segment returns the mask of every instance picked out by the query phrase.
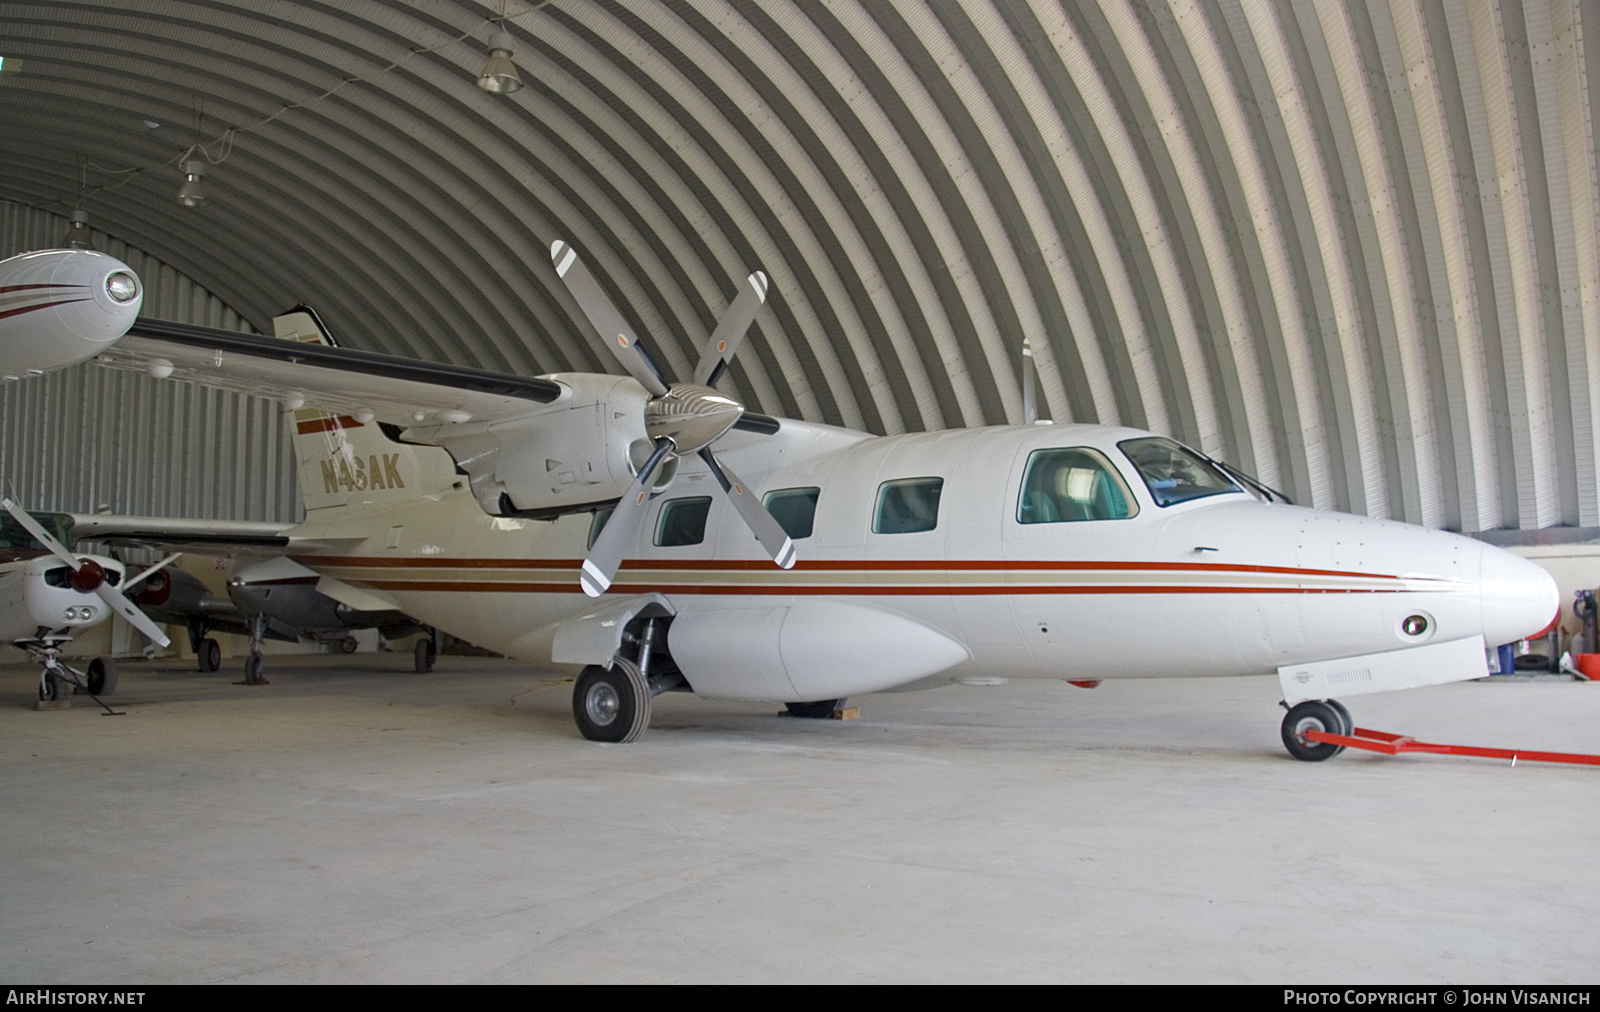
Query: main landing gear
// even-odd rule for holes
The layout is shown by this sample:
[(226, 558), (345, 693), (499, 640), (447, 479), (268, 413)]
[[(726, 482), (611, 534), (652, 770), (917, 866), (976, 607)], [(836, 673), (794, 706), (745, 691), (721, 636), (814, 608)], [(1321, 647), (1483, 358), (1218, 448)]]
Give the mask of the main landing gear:
[(835, 712), (843, 708), (847, 700), (843, 698), (808, 702), (790, 702), (785, 704), (787, 712), (790, 716), (802, 718), (817, 719), (826, 719), (832, 717)]
[(1281, 725), (1281, 737), (1286, 749), (1294, 758), (1309, 762), (1321, 761), (1334, 757), (1345, 750), (1344, 746), (1314, 741), (1307, 737), (1307, 732), (1316, 731), (1347, 737), (1352, 736), (1354, 725), (1348, 710), (1335, 699), (1304, 701), (1289, 709)]
[(197, 666), (201, 672), (210, 673), (219, 670), (221, 666), (221, 651), (218, 640), (208, 637), (201, 640), (196, 650)]
[(587, 740), (611, 743), (624, 743), (636, 740), (650, 724), (653, 697), (663, 692), (687, 688), (687, 682), (666, 653), (655, 648), (665, 624), (651, 616), (625, 635), (623, 649), (612, 659), (611, 666), (591, 665), (583, 669), (575, 684), (572, 705), (574, 718), (580, 732)]
[(414, 669), (416, 673), (428, 673), (434, 670), (438, 652), (438, 632), (430, 628), (422, 638), (418, 639), (414, 647)]

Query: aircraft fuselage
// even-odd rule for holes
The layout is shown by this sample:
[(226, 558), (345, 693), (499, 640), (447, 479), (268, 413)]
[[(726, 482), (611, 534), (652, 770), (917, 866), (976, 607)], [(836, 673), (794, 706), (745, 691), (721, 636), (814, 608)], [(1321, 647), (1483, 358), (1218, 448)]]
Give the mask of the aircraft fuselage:
[[(729, 433), (717, 453), (765, 495), (815, 496), (809, 534), (791, 532), (800, 559), (791, 571), (774, 568), (734, 512), (710, 490), (711, 475), (695, 457), (683, 457), (671, 486), (651, 500), (649, 517), (608, 594), (594, 602), (579, 592), (578, 573), (595, 520), (588, 512), (549, 521), (488, 517), (460, 482), (423, 497), (385, 497), (312, 512), (294, 536), (324, 539), (341, 547), (296, 558), (313, 569), (380, 596), (416, 618), (492, 650), (548, 666), (561, 624), (628, 595), (660, 594), (676, 612), (666, 642), (696, 693), (721, 698), (812, 700), (876, 691), (932, 677), (1036, 677), (1073, 679), (1271, 673), (1282, 665), (1362, 655), (1481, 635), (1490, 646), (1531, 635), (1547, 624), (1558, 607), (1553, 581), (1533, 563), (1473, 539), (1399, 523), (1265, 502), (1236, 489), (1163, 504), (1125, 447), (1146, 446), (1151, 434), (1135, 429), (1071, 425), (955, 430), (880, 438), (787, 420), (776, 437)], [(415, 447), (416, 467), (449, 467), (442, 452)]]

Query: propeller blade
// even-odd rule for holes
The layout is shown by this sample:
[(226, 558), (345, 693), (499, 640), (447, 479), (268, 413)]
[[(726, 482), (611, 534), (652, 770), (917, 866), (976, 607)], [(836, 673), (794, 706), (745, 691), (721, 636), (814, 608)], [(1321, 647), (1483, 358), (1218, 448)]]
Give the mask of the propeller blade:
[(0, 499), (0, 505), (33, 537), (59, 558), (64, 561), (76, 572), (80, 565), (80, 560), (63, 546), (36, 520), (10, 498)]
[(757, 312), (764, 303), (768, 288), (768, 278), (762, 271), (755, 271), (747, 277), (747, 282), (726, 312), (711, 336), (696, 369), (694, 383), (701, 385), (714, 385), (733, 358)]
[(164, 647), (170, 645), (170, 640), (158, 625), (146, 616), (117, 588), (103, 582), (94, 591), (108, 606), (147, 638)]
[(182, 553), (175, 553), (165, 558), (158, 563), (151, 566), (123, 584), (122, 590), (126, 592), (178, 559)]
[(551, 247), (551, 255), (555, 270), (607, 346), (626, 370), (653, 396), (663, 396), (668, 389), (651, 360), (639, 348), (637, 339), (618, 310), (573, 248), (564, 241), (556, 240)]
[(739, 514), (765, 550), (779, 567), (785, 569), (792, 568), (796, 560), (795, 550), (791, 539), (776, 520), (737, 477), (716, 460), (708, 446), (698, 452)]
[(644, 516), (644, 506), (649, 497), (651, 476), (661, 462), (673, 450), (671, 439), (661, 438), (656, 443), (656, 450), (639, 470), (634, 481), (622, 497), (592, 546), (582, 565), (580, 581), (583, 590), (589, 597), (599, 597), (608, 589), (625, 553), (632, 545)]

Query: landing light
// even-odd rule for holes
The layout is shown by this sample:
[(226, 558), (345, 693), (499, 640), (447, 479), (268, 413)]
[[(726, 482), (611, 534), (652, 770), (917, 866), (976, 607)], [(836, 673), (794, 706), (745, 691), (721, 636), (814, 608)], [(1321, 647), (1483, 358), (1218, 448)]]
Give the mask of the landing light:
[(139, 285), (137, 280), (131, 273), (124, 271), (117, 271), (110, 275), (105, 282), (106, 291), (114, 300), (120, 303), (126, 303), (139, 296)]

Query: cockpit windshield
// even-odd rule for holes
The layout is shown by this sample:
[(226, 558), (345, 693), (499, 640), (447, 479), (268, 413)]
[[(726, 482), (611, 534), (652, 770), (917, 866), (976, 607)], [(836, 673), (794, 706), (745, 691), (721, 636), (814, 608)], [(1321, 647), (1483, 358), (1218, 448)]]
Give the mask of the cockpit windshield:
[(1175, 441), (1162, 437), (1145, 437), (1122, 441), (1118, 445), (1137, 469), (1158, 505), (1163, 507), (1216, 494), (1242, 492), (1241, 488), (1208, 461)]
[[(49, 553), (47, 548), (36, 540), (7, 512), (0, 511), (0, 563), (30, 559)], [(65, 514), (31, 513), (34, 518), (54, 537), (64, 545), (71, 547), (71, 518)]]

